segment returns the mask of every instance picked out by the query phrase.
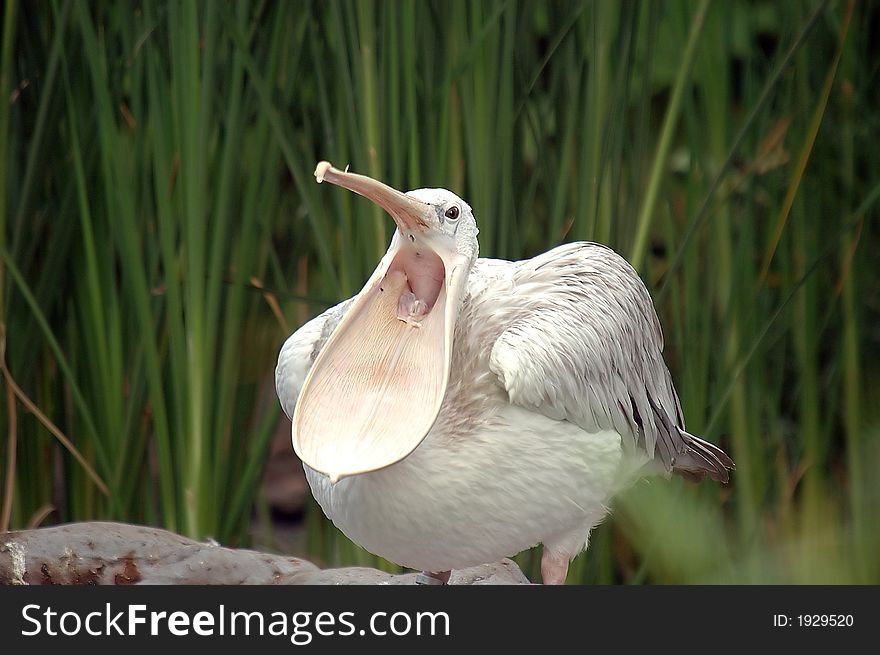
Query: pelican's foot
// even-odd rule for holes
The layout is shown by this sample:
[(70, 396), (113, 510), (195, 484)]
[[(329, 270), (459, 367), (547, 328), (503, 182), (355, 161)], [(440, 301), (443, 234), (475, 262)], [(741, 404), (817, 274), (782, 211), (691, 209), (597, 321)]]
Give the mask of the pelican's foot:
[(554, 553), (545, 547), (542, 554), (541, 569), (542, 577), (544, 585), (561, 585), (565, 584), (569, 563), (569, 556)]
[(448, 582), (452, 571), (436, 572), (432, 572), (424, 571), (419, 573), (415, 581), (416, 584), (423, 585), (446, 585)]

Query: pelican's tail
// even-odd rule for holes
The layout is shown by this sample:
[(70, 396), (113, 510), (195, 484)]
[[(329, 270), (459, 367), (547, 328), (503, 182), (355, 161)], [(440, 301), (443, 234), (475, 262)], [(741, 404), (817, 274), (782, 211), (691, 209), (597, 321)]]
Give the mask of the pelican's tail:
[(721, 449), (713, 444), (681, 430), (681, 436), (686, 445), (686, 450), (675, 457), (673, 465), (673, 472), (680, 475), (690, 482), (701, 482), (707, 475), (710, 479), (727, 484), (729, 479), (728, 470), (735, 470), (735, 465), (731, 458)]

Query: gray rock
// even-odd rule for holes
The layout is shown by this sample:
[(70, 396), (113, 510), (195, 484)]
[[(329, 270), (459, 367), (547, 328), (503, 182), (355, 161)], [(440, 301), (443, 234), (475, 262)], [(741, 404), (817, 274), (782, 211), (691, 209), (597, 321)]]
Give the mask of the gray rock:
[[(158, 528), (108, 522), (83, 522), (33, 530), (0, 533), (0, 584), (10, 585), (23, 584), (103, 585), (122, 584), (310, 584), (330, 585), (415, 584), (417, 573), (391, 574), (370, 568), (356, 567), (321, 570), (310, 562), (299, 558), (222, 547), (215, 542), (201, 543)], [(500, 562), (453, 572), (449, 583), (455, 585), (525, 584), (530, 583), (513, 561), (505, 559)]]
[[(341, 585), (414, 585), (419, 573), (393, 574), (366, 567), (347, 567), (349, 568), (328, 569), (302, 574), (302, 584)], [(505, 559), (497, 563), (482, 565), (452, 572), (449, 582), (450, 585), (496, 585), (531, 584), (514, 561)]]

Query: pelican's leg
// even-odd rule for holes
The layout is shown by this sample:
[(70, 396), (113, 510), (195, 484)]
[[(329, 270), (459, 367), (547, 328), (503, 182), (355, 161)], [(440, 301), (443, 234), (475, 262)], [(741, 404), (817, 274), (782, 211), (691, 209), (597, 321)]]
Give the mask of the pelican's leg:
[(543, 550), (541, 568), (542, 577), (544, 585), (564, 585), (570, 560), (568, 556), (556, 553), (552, 551), (545, 546)]
[(416, 578), (416, 584), (425, 585), (446, 585), (448, 582), (452, 571), (434, 572), (422, 571)]

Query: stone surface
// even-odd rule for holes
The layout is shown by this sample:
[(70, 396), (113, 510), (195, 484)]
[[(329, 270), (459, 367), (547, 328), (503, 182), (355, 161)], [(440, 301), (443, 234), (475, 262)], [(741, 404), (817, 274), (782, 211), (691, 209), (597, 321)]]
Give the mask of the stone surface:
[[(358, 567), (319, 570), (303, 574), (301, 584), (340, 585), (414, 585), (419, 573), (392, 574), (370, 568)], [(531, 584), (514, 561), (505, 559), (497, 563), (482, 565), (458, 571), (453, 571), (449, 581), (449, 585), (496, 585)]]
[[(0, 533), (0, 584), (59, 584), (76, 585), (121, 584), (251, 584), (398, 585), (415, 584), (417, 573), (391, 574), (370, 568), (356, 567), (321, 570), (309, 561), (298, 558), (223, 547), (211, 542), (198, 542), (158, 528), (106, 522), (83, 522), (33, 530)], [(511, 559), (453, 572), (450, 585), (526, 584), (530, 583)]]

